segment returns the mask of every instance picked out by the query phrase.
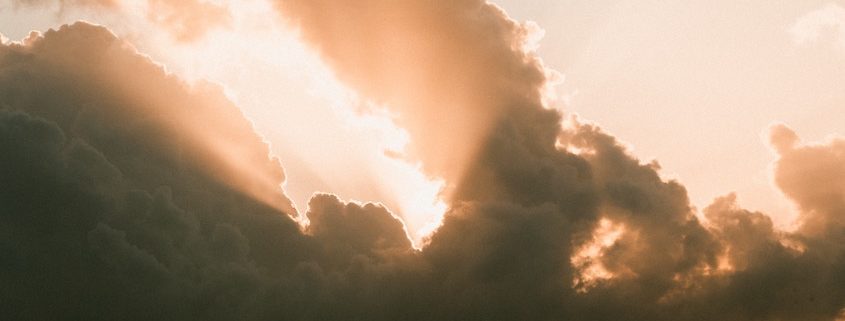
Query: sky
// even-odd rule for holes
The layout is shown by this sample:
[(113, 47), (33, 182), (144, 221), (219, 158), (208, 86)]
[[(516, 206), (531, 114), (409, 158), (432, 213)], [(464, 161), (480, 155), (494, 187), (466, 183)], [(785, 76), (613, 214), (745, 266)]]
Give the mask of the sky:
[(12, 285), (0, 293), (2, 305), (15, 316), (42, 319), (112, 319), (129, 313), (139, 319), (330, 319), (839, 320), (845, 318), (843, 242), (845, 227), (845, 91), (845, 3), (830, 1), (570, 1), (196, 0), (1, 0), (0, 5), (0, 151), (0, 262), (0, 280)]

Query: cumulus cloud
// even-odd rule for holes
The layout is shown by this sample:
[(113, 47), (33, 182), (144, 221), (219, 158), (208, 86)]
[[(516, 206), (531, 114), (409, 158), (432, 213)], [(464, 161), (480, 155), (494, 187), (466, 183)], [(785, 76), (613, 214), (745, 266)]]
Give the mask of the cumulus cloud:
[(826, 239), (843, 237), (845, 223), (845, 138), (833, 137), (823, 144), (802, 144), (796, 133), (782, 124), (772, 126), (770, 133), (770, 142), (777, 150), (779, 157), (775, 169), (775, 183), (801, 210), (800, 220), (802, 224), (800, 232), (809, 237), (820, 237)]
[[(322, 237), (323, 222), (334, 222), (331, 216), (344, 214), (371, 219), (355, 225), (383, 249), (400, 251), (404, 232), (387, 210), (372, 206), (344, 208), (338, 199), (315, 199), (312, 207), (329, 209), (313, 223), (314, 237), (305, 234), (289, 214), (296, 215), (280, 187), (284, 177), (279, 163), (269, 157), (268, 148), (235, 106), (226, 100), (220, 89), (210, 85), (188, 87), (102, 27), (79, 23), (35, 36), (25, 43), (10, 43), (0, 47), (0, 177), (0, 256), (4, 263), (0, 275), (5, 285), (0, 295), (6, 316), (16, 319), (250, 319), (249, 314), (295, 306), (298, 296), (282, 289), (320, 289), (303, 283), (328, 278), (332, 267), (342, 270), (364, 265), (375, 250), (363, 252), (359, 245), (344, 252), (350, 259), (314, 268), (322, 248), (341, 248), (343, 237)], [(298, 272), (307, 279), (291, 279)]]
[(699, 221), (680, 182), (661, 180), (656, 163), (641, 163), (615, 138), (594, 125), (564, 116), (542, 104), (546, 71), (524, 44), (527, 28), (509, 19), (499, 8), (482, 1), (281, 1), (277, 7), (345, 81), (366, 97), (382, 102), (410, 132), (414, 157), (450, 184), (449, 209), (423, 249), (413, 249), (401, 221), (382, 205), (347, 203), (332, 195), (315, 195), (301, 220), (280, 187), (285, 173), (250, 124), (213, 84), (186, 85), (102, 27), (79, 23), (0, 46), (0, 253), (1, 309), (14, 319), (411, 320), (834, 320), (845, 304), (843, 247), (843, 144), (840, 138), (823, 145), (804, 144), (785, 125), (773, 128), (771, 141), (779, 155), (775, 175), (777, 184), (802, 210), (802, 225), (794, 234), (775, 230), (766, 215), (741, 209), (732, 195), (720, 198), (703, 211), (708, 223)]

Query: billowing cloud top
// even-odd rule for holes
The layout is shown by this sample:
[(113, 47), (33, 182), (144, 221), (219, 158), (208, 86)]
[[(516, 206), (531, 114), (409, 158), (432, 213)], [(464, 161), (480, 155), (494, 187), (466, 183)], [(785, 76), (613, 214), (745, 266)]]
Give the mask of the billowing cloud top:
[[(450, 205), (442, 224), (422, 249), (413, 249), (401, 221), (381, 205), (345, 203), (333, 195), (318, 194), (309, 202), (304, 225), (281, 189), (284, 171), (238, 109), (213, 84), (186, 85), (102, 27), (79, 23), (0, 46), (0, 261), (0, 310), (13, 319), (236, 320), (835, 320), (845, 304), (845, 220), (845, 139), (832, 139), (824, 144), (802, 144), (795, 133), (783, 125), (773, 127), (770, 138), (779, 156), (775, 171), (776, 183), (800, 207), (802, 226), (792, 233), (775, 230), (768, 216), (740, 208), (732, 194), (719, 199), (703, 211), (707, 224), (695, 217), (682, 184), (660, 179), (656, 164), (644, 164), (631, 156), (613, 136), (543, 106), (544, 68), (523, 46), (527, 30), (490, 4), (480, 1), (337, 1), (279, 1), (279, 9), (352, 88), (392, 109), (412, 135), (413, 154), (429, 171), (443, 176), (451, 186)], [(375, 28), (374, 20), (396, 28)]]

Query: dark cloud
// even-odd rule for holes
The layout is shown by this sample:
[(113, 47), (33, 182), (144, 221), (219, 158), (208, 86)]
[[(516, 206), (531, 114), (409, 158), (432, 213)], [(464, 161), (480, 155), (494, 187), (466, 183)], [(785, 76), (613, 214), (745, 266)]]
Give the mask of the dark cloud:
[[(329, 290), (350, 291), (335, 283), (365, 281), (345, 278), (359, 269), (363, 280), (376, 269), (401, 261), (392, 257), (411, 256), (412, 250), (400, 223), (384, 208), (372, 205), (347, 205), (332, 197), (317, 197), (311, 202), (313, 220), (307, 234), (286, 212), (295, 215), (280, 188), (284, 175), (277, 162), (269, 158), (269, 150), (237, 108), (224, 98), (220, 89), (209, 85), (187, 86), (101, 27), (79, 23), (30, 39), (26, 45), (10, 44), (0, 47), (0, 219), (0, 277), (4, 286), (0, 293), (3, 314), (12, 319), (132, 319), (145, 320), (305, 318), (311, 314), (320, 315), (320, 304), (338, 301)], [(341, 234), (348, 222), (355, 228)]]

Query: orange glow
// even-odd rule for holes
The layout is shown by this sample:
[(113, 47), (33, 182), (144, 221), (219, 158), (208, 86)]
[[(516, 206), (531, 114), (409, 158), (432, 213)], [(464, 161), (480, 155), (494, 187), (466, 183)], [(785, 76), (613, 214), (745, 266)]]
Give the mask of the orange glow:
[(806, 250), (806, 245), (799, 240), (793, 238), (787, 237), (782, 237), (778, 239), (778, 240), (781, 245), (799, 254), (803, 254)]
[(730, 248), (727, 248), (723, 254), (718, 256), (717, 259), (717, 269), (716, 267), (717, 272), (729, 272), (734, 271), (734, 267), (730, 259)]
[(314, 192), (337, 193), (342, 199), (383, 203), (404, 220), (412, 237), (418, 242), (437, 225), (446, 207), (441, 197), (445, 181), (422, 173), (420, 163), (408, 160), (406, 148), (409, 142), (408, 134), (394, 123), (395, 115), (384, 112), (385, 108), (360, 99), (350, 90), (341, 84), (319, 58), (302, 44), (295, 33), (279, 24), (270, 2), (258, 0), (231, 2), (203, 2), (213, 6), (221, 5), (229, 9), (225, 24), (200, 36), (174, 37), (169, 31), (174, 25), (149, 18), (155, 8), (147, 0), (123, 0), (117, 9), (107, 12), (72, 10), (57, 18), (68, 22), (84, 19), (107, 22), (116, 33), (165, 66), (168, 71), (187, 81), (191, 87), (202, 88), (208, 80), (221, 86), (226, 96), (206, 97), (212, 107), (230, 100), (236, 103), (255, 128), (271, 146), (271, 153), (279, 157), (287, 175), (287, 184), (280, 186), (279, 175), (266, 173), (267, 168), (254, 165), (257, 159), (269, 155), (249, 155), (243, 151), (247, 148), (215, 132), (217, 126), (227, 127), (225, 117), (214, 119), (199, 117), (189, 110), (178, 116), (181, 130), (192, 133), (194, 144), (201, 147), (216, 164), (206, 167), (221, 181), (281, 211), (296, 215), (295, 206), (282, 201), (286, 192), (296, 204), (304, 205)]
[(577, 249), (571, 259), (571, 263), (578, 271), (573, 282), (573, 287), (579, 292), (586, 292), (591, 288), (595, 287), (600, 281), (613, 278), (615, 274), (608, 270), (602, 263), (602, 257), (607, 249), (613, 246), (621, 237), (625, 231), (625, 226), (620, 223), (616, 223), (606, 218), (602, 218), (592, 234), (592, 238)]

